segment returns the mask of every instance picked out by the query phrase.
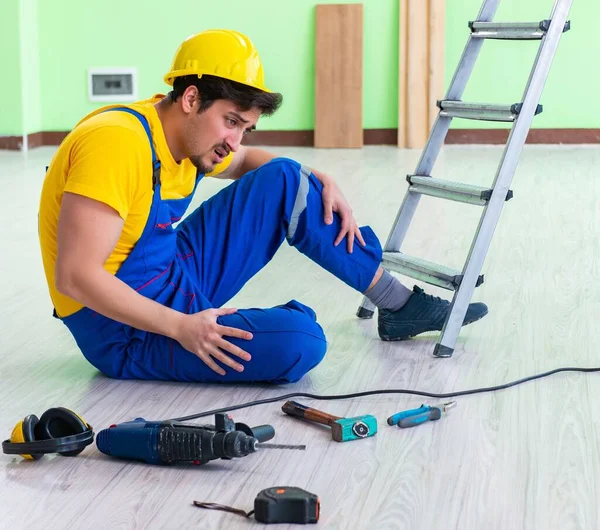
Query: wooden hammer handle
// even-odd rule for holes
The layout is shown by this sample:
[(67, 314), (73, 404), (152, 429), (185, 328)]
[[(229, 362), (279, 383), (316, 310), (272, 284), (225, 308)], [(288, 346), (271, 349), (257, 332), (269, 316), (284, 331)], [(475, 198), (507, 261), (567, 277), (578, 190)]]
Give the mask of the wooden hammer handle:
[(305, 419), (326, 425), (330, 425), (340, 418), (313, 408), (310, 408), (297, 402), (291, 401), (287, 401), (282, 407), (283, 412), (289, 415)]

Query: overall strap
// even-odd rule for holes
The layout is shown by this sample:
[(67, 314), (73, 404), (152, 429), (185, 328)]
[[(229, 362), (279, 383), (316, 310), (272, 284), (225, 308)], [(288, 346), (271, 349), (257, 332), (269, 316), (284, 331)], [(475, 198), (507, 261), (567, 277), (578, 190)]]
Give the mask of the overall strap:
[(152, 166), (153, 170), (152, 179), (152, 186), (154, 191), (156, 185), (160, 185), (160, 176), (161, 162), (157, 159), (153, 141), (148, 121), (141, 113), (127, 107), (110, 108), (103, 112), (118, 111), (126, 112), (136, 117), (141, 123), (147, 135), (151, 150), (152, 158)]

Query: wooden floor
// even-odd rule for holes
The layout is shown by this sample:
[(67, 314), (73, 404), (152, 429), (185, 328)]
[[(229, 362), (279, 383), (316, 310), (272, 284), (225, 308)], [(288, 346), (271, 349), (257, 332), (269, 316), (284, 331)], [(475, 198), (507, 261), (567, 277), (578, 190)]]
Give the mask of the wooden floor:
[[(353, 316), (361, 297), (287, 245), (230, 305), (272, 306), (295, 298), (314, 307), (330, 342), (327, 358), (300, 383), (284, 387), (228, 386), (109, 380), (85, 362), (63, 324), (52, 318), (37, 242), (36, 211), (44, 170), (54, 148), (41, 148), (26, 154), (0, 151), (0, 301), (0, 427), (6, 440), (15, 423), (29, 413), (40, 415), (52, 405), (73, 408), (97, 430), (138, 417), (160, 420), (288, 392), (343, 393), (380, 388), (400, 388), (444, 392), (498, 384), (562, 366), (600, 366), (600, 352), (595, 341), (600, 313), (600, 149), (596, 147), (526, 146), (512, 186), (516, 197), (506, 204), (484, 267), (486, 281), (474, 294), (491, 308), (488, 317), (464, 329), (452, 359), (432, 358), (436, 333), (398, 344), (379, 341), (374, 321), (360, 321)], [(513, 530), (600, 529), (600, 374), (561, 374), (500, 392), (459, 398), (458, 405), (439, 421), (408, 430), (388, 427), (384, 420), (394, 412), (440, 400), (398, 395), (329, 402), (298, 400), (340, 416), (376, 415), (380, 431), (374, 438), (342, 444), (331, 441), (328, 429), (284, 416), (278, 403), (232, 412), (233, 419), (253, 425), (271, 423), (276, 429), (275, 443), (308, 445), (306, 451), (266, 451), (237, 460), (212, 462), (206, 466), (160, 467), (109, 459), (91, 445), (76, 459), (50, 455), (35, 463), (0, 454), (0, 527), (10, 529), (200, 528), (204, 530), (258, 528), (260, 524), (229, 514), (198, 509), (191, 504), (195, 500), (220, 503), (250, 510), (259, 491), (270, 486), (298, 486), (319, 495), (323, 507), (319, 528), (342, 529)], [(341, 184), (361, 224), (368, 224), (385, 240), (406, 187), (405, 175), (413, 171), (420, 153), (388, 147), (369, 147), (359, 150), (272, 149), (333, 174)], [(480, 212), (479, 208), (424, 197), (403, 250), (457, 268), (464, 259)], [(491, 183), (501, 147), (445, 147), (433, 176), (485, 185)], [(200, 187), (194, 206), (226, 183), (207, 180)], [(448, 292), (429, 287), (427, 291), (448, 297)]]

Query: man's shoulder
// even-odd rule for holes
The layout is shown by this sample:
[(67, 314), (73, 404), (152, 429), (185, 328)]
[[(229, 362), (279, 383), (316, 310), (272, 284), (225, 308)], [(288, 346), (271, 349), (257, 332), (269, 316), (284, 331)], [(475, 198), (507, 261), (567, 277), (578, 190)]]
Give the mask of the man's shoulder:
[(125, 144), (132, 147), (143, 142), (148, 143), (147, 136), (143, 127), (139, 120), (134, 116), (128, 113), (122, 112), (104, 112), (95, 115), (80, 123), (73, 129), (72, 133), (74, 142), (78, 139), (95, 140), (113, 145), (121, 145)]
[(153, 115), (153, 104), (160, 99), (162, 95), (156, 95), (151, 98), (126, 105), (112, 105), (98, 109), (84, 117), (75, 127), (72, 132), (75, 137), (81, 136), (97, 138), (113, 145), (120, 145), (124, 143), (130, 147), (143, 143), (148, 145), (148, 137), (143, 122), (139, 119), (140, 114), (147, 121), (152, 129)]

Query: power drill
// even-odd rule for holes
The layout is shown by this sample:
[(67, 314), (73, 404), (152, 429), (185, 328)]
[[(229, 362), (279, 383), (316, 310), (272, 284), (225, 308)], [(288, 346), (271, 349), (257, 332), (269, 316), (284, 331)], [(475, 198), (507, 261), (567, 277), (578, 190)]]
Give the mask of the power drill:
[(275, 431), (271, 425), (264, 425), (251, 428), (242, 423), (234, 423), (231, 417), (225, 414), (215, 414), (215, 425), (197, 425), (180, 423), (172, 421), (147, 421), (143, 418), (119, 424), (115, 424), (99, 432), (96, 438), (96, 445), (101, 452), (110, 456), (144, 461), (150, 464), (175, 464), (183, 462), (191, 462), (197, 465), (201, 465), (216, 459), (229, 459), (246, 456), (256, 451), (257, 447), (280, 448), (303, 448), (299, 446), (279, 446), (272, 444), (258, 444), (274, 437)]

